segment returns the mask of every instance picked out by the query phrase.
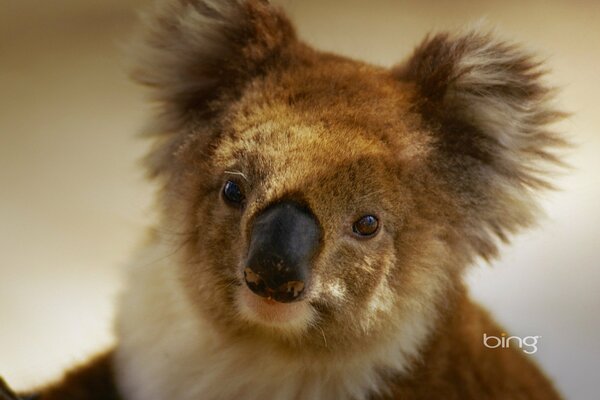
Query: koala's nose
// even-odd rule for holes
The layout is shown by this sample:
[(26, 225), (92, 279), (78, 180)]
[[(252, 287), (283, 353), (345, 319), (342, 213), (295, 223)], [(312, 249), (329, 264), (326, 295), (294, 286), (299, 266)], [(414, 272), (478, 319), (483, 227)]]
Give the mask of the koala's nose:
[(306, 291), (310, 280), (310, 263), (317, 250), (321, 234), (317, 220), (310, 210), (303, 206), (294, 202), (286, 201), (274, 205), (261, 212), (255, 219), (252, 230), (247, 262), (244, 271), (245, 280), (249, 289), (259, 296), (270, 298), (276, 301), (285, 303), (299, 300)]

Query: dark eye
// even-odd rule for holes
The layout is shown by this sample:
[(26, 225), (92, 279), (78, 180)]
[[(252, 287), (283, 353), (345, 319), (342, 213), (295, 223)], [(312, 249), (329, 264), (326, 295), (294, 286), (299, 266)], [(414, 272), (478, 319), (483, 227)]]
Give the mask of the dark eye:
[(239, 185), (232, 181), (227, 181), (223, 188), (223, 197), (230, 205), (239, 207), (244, 203), (245, 197)]
[(355, 221), (352, 227), (354, 233), (361, 237), (369, 237), (373, 236), (377, 233), (379, 226), (379, 221), (375, 216), (371, 215), (366, 215)]

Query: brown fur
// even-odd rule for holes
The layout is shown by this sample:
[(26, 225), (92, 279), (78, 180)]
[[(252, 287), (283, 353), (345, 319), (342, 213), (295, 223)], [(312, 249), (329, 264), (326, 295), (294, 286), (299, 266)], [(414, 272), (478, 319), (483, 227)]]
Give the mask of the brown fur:
[[(427, 39), (407, 61), (390, 70), (311, 49), (296, 38), (293, 27), (280, 10), (260, 1), (224, 1), (178, 0), (159, 6), (144, 36), (135, 78), (152, 89), (161, 111), (147, 133), (155, 138), (155, 147), (147, 162), (150, 173), (163, 187), (159, 205), (162, 217), (158, 235), (148, 248), (164, 245), (173, 252), (177, 282), (194, 316), (210, 326), (222, 342), (243, 346), (249, 344), (278, 359), (288, 359), (326, 370), (331, 363), (350, 364), (364, 355), (365, 387), (349, 389), (348, 396), (413, 399), (445, 398), (450, 399), (558, 399), (550, 383), (527, 357), (513, 349), (486, 349), (481, 335), (501, 332), (484, 311), (469, 301), (462, 284), (464, 269), (478, 257), (489, 260), (497, 255), (497, 243), (533, 223), (537, 212), (533, 191), (547, 187), (546, 170), (559, 163), (554, 151), (566, 142), (547, 126), (564, 115), (550, 107), (552, 91), (543, 84), (540, 64), (516, 45), (500, 41), (487, 33), (441, 34)], [(243, 287), (240, 267), (246, 255), (253, 218), (270, 204), (290, 198), (312, 209), (324, 234), (312, 267), (314, 279), (305, 301), (316, 316), (309, 324), (292, 328), (267, 326), (244, 318), (236, 302)], [(376, 214), (383, 226), (373, 239), (359, 240), (352, 236), (351, 223), (364, 214)], [(224, 180), (234, 179), (247, 194), (246, 207), (241, 211), (227, 206), (220, 197)], [(120, 371), (131, 371), (128, 362), (136, 353), (122, 352), (118, 358)], [(120, 322), (118, 331), (127, 336), (137, 329)], [(398, 353), (397, 364), (387, 355)]]
[(112, 365), (111, 353), (107, 353), (98, 356), (81, 366), (70, 371), (58, 382), (44, 389), (39, 397), (35, 397), (36, 400), (120, 400), (121, 398), (117, 391), (114, 381), (114, 373)]

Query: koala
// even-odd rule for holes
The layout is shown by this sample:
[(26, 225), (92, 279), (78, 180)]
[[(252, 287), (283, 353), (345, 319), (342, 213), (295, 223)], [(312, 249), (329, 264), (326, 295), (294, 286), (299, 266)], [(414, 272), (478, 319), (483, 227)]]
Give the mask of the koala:
[(62, 381), (38, 391), (40, 400), (69, 399), (175, 400), (246, 399), (557, 399), (561, 396), (528, 355), (516, 347), (491, 349), (482, 344), (482, 335), (503, 335), (504, 330), (469, 296), (462, 278), (472, 263), (497, 257), (499, 245), (537, 221), (537, 192), (553, 187), (548, 178), (561, 163), (560, 150), (569, 143), (550, 126), (566, 115), (553, 106), (554, 90), (544, 83), (544, 66), (522, 47), (481, 29), (430, 35), (406, 59), (388, 69), (314, 49), (300, 40), (282, 9), (260, 0), (169, 0), (157, 4), (141, 35), (133, 77), (150, 91), (158, 113), (145, 131), (154, 144), (144, 164), (158, 188), (159, 221), (135, 258), (117, 310), (115, 348), (68, 373)]

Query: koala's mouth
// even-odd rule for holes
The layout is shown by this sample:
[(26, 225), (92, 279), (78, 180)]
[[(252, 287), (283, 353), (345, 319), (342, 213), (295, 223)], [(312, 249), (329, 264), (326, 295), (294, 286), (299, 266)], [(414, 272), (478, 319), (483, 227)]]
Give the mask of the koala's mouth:
[(309, 326), (314, 317), (314, 311), (308, 301), (303, 300), (290, 303), (284, 303), (263, 297), (257, 295), (247, 288), (242, 286), (239, 290), (238, 297), (238, 308), (240, 313), (243, 318), (251, 322), (274, 327), (297, 329), (303, 329)]

